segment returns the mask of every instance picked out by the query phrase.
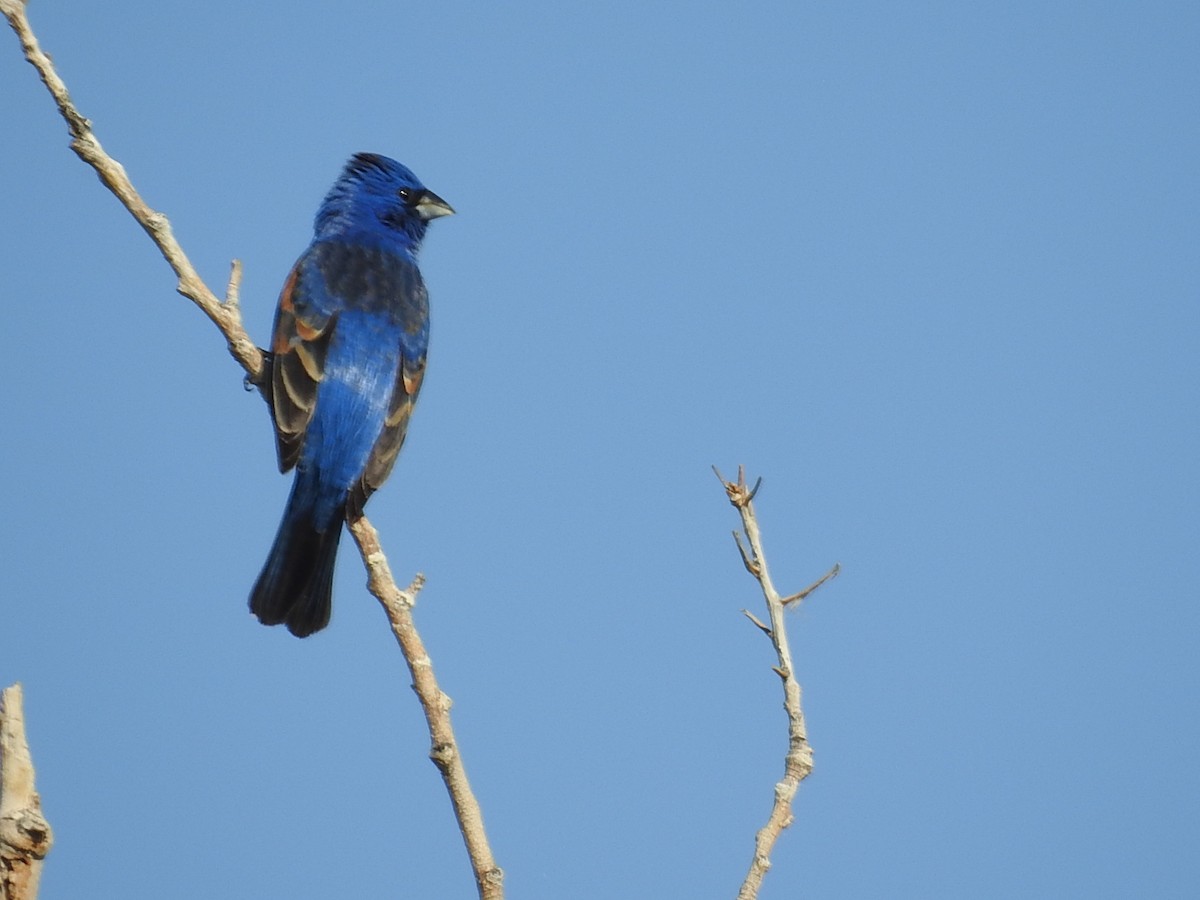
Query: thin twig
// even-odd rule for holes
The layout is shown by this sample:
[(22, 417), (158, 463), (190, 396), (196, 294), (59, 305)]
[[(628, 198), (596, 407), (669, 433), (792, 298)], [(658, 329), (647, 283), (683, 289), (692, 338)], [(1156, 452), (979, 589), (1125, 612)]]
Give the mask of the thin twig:
[[(101, 180), (145, 230), (178, 277), (177, 291), (195, 303), (223, 333), (231, 354), (246, 372), (247, 383), (263, 388), (266, 357), (243, 328), (239, 306), (242, 267), (236, 259), (233, 263), (224, 301), (218, 299), (200, 277), (172, 233), (168, 217), (150, 208), (136, 191), (122, 166), (105, 152), (92, 131), (90, 122), (76, 109), (49, 56), (42, 51), (26, 19), (24, 0), (0, 0), (0, 9), (19, 38), (26, 58), (37, 70), (68, 126), (73, 151), (97, 172)], [(413, 685), (426, 715), (433, 747), (431, 757), (443, 775), (474, 870), (481, 900), (500, 900), (503, 896), (503, 871), (496, 865), (484, 831), (480, 807), (469, 786), (449, 718), (450, 700), (439, 688), (412, 616), (412, 605), (424, 579), (419, 575), (405, 592), (397, 587), (382, 551), (376, 531), (364, 517), (349, 525), (368, 570), (370, 591), (382, 602), (413, 679)]]
[(783, 779), (775, 785), (773, 805), (767, 822), (756, 834), (755, 851), (750, 867), (737, 896), (739, 900), (753, 900), (757, 897), (763, 880), (771, 865), (770, 856), (781, 833), (793, 820), (792, 803), (800, 783), (812, 772), (813, 754), (807, 739), (807, 731), (802, 706), (802, 689), (795, 675), (786, 628), (785, 606), (790, 602), (798, 602), (839, 572), (836, 565), (824, 576), (810, 587), (785, 599), (781, 597), (772, 582), (763, 550), (761, 535), (752, 502), (762, 484), (760, 477), (751, 488), (747, 483), (744, 468), (739, 465), (737, 481), (727, 481), (714, 466), (713, 470), (722, 484), (732, 505), (737, 509), (741, 518), (746, 540), (744, 545), (737, 531), (733, 533), (741, 556), (747, 569), (760, 584), (769, 613), (770, 625), (766, 625), (747, 611), (742, 610), (752, 622), (771, 639), (779, 663), (772, 668), (782, 681), (789, 736)]
[(441, 773), (455, 810), (475, 875), (480, 897), (486, 900), (500, 900), (503, 896), (503, 871), (496, 865), (484, 828), (481, 809), (471, 789), (451, 724), (450, 713), (452, 701), (439, 687), (429, 656), (413, 621), (412, 610), (418, 594), (424, 583), (424, 576), (418, 574), (406, 590), (402, 590), (396, 585), (386, 558), (380, 546), (377, 532), (365, 516), (349, 523), (368, 572), (368, 588), (383, 606), (406, 661), (427, 722), (431, 740), (430, 758)]
[(22, 688), (16, 683), (0, 692), (0, 897), (9, 900), (34, 900), (37, 895), (43, 861), (53, 842), (52, 832), (42, 813), (40, 799), (35, 789), (34, 770), (25, 732)]
[(771, 630), (769, 626), (765, 624), (747, 609), (743, 609), (742, 612), (751, 622), (767, 635), (770, 636)]
[(812, 584), (802, 590), (782, 599), (782, 602), (785, 607), (789, 607), (804, 600), (824, 584), (828, 581), (837, 576), (840, 572), (840, 564), (835, 563), (829, 570)]
[(237, 293), (241, 275), (240, 265), (235, 260), (225, 302), (218, 299), (201, 278), (174, 236), (169, 220), (146, 203), (134, 187), (122, 165), (105, 152), (92, 130), (91, 122), (78, 111), (48, 55), (42, 51), (25, 14), (26, 0), (0, 0), (0, 9), (19, 38), (27, 61), (34, 67), (51, 95), (71, 134), (71, 149), (87, 164), (93, 168), (102, 181), (147, 233), (177, 276), (177, 291), (195, 303), (217, 326), (226, 338), (229, 351), (255, 384), (261, 379), (264, 367), (262, 353), (244, 329), (237, 303)]

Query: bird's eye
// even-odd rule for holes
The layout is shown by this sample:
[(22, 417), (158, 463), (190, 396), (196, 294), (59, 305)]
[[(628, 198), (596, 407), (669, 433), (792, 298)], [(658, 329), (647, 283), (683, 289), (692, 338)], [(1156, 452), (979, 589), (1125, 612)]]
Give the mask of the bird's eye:
[(407, 202), (411, 200), (412, 196), (412, 191), (408, 188), (400, 188), (397, 193), (399, 198)]

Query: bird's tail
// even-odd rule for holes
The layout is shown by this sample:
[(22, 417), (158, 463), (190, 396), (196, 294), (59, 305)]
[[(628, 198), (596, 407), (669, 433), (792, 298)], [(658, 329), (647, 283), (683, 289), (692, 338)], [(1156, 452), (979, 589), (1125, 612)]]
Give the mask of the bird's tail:
[(249, 607), (264, 625), (284, 624), (296, 637), (306, 637), (325, 627), (330, 620), (332, 585), (337, 550), (342, 529), (343, 516), (340, 512), (322, 528), (314, 522), (311, 510), (298, 499), (301, 480), (298, 476), (268, 559), (250, 595)]

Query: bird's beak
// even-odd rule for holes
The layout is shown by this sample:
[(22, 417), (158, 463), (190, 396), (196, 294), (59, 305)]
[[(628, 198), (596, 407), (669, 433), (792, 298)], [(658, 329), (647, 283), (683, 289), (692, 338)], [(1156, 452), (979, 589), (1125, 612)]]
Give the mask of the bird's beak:
[(431, 191), (425, 189), (414, 208), (417, 214), (425, 221), (444, 216), (452, 215), (456, 212), (447, 202)]

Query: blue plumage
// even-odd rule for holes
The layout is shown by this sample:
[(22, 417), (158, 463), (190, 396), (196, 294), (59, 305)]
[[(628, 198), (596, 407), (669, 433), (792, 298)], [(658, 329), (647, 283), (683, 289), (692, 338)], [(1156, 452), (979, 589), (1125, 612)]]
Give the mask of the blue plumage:
[(454, 213), (450, 206), (423, 186), (409, 169), (391, 159), (373, 154), (357, 154), (349, 161), (316, 214), (314, 240), (295, 265), (282, 290), (275, 318), (269, 390), (281, 472), (296, 468), (295, 480), (271, 553), (250, 596), (250, 608), (264, 625), (285, 624), (293, 634), (303, 638), (329, 624), (334, 564), (343, 521), (360, 514), (367, 499), (388, 477), (401, 447), (424, 372), (429, 332), (428, 297), (415, 259), (430, 219)]

